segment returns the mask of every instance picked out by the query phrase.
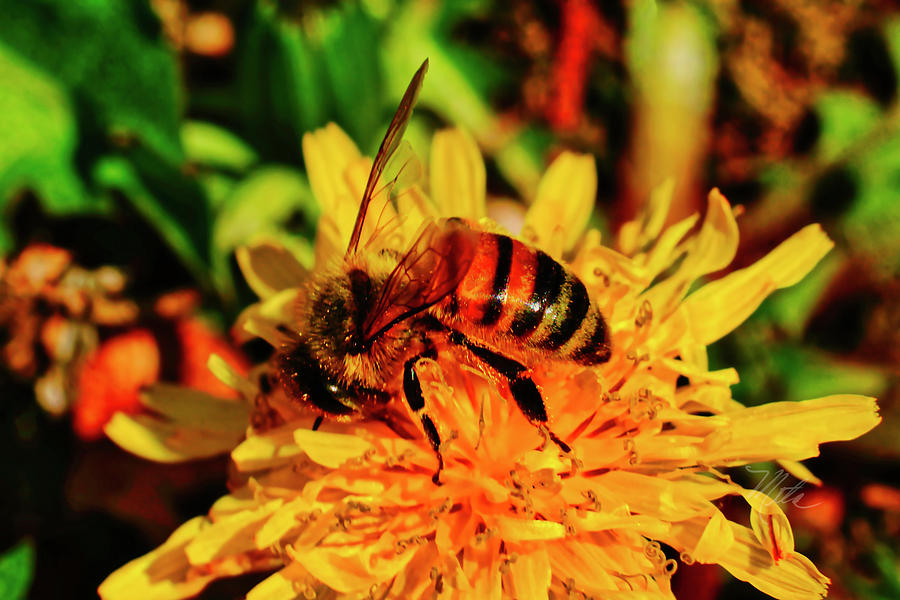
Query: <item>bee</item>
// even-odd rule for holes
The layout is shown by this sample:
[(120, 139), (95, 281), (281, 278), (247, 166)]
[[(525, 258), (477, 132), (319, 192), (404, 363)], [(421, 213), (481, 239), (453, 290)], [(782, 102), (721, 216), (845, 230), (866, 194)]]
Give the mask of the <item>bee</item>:
[(577, 276), (546, 253), (512, 237), (492, 232), (455, 218), (428, 223), (404, 254), (390, 250), (373, 252), (359, 246), (369, 204), (387, 162), (399, 145), (427, 69), (427, 59), (414, 75), (389, 126), (373, 162), (344, 260), (314, 273), (297, 307), (296, 340), (276, 355), (278, 380), (288, 396), (319, 412), (315, 427), (325, 418), (340, 419), (378, 415), (390, 399), (402, 396), (419, 421), (439, 461), (433, 480), (438, 485), (443, 463), (439, 430), (428, 413), (416, 368), (418, 361), (463, 353), (464, 359), (505, 385), (502, 391), (545, 436), (567, 452), (571, 449), (548, 428), (548, 414), (539, 389), (531, 376), (531, 367), (543, 361), (573, 361), (581, 365), (595, 365), (608, 361), (612, 350), (607, 322)]

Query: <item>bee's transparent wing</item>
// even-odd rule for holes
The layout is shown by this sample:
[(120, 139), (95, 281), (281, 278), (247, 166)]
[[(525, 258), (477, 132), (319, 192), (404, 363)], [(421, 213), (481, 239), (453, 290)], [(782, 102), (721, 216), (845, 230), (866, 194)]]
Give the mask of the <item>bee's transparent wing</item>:
[[(398, 146), (392, 157), (388, 161), (381, 178), (385, 183), (373, 194), (367, 210), (368, 214), (362, 230), (359, 247), (380, 249), (374, 242), (379, 239), (383, 241), (391, 238), (392, 234), (402, 225), (402, 219), (393, 208), (392, 202), (395, 202), (397, 197), (414, 185), (421, 182), (424, 170), (418, 158), (408, 141), (403, 140)], [(386, 244), (390, 247), (398, 248), (391, 244)], [(383, 242), (380, 247), (386, 247)]]
[(388, 161), (397, 150), (404, 133), (418, 95), (428, 64), (427, 58), (414, 75), (387, 130), (374, 160), (361, 201), (360, 207), (348, 247), (347, 254), (352, 254), (358, 250), (360, 239), (368, 208), (377, 185)]
[(437, 303), (453, 291), (465, 275), (473, 260), (479, 235), (459, 221), (451, 220), (438, 223), (432, 222), (426, 225), (416, 241), (391, 273), (375, 305), (363, 323), (361, 332), (364, 341), (368, 342), (382, 334), (395, 324), (420, 312)]

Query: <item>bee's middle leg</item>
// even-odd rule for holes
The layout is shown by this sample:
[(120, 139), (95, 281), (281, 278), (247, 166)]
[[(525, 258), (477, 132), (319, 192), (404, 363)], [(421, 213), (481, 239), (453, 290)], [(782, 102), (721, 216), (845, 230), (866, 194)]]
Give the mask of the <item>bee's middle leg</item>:
[(443, 457), (440, 449), (441, 443), (440, 435), (434, 422), (425, 410), (425, 400), (421, 384), (415, 369), (416, 364), (423, 359), (436, 359), (436, 354), (432, 349), (409, 359), (404, 363), (403, 378), (403, 389), (405, 398), (408, 405), (419, 418), (422, 424), (425, 433), (438, 459), (438, 468), (431, 479), (436, 485), (440, 485), (440, 475), (444, 467)]
[(525, 417), (532, 423), (538, 426), (542, 433), (551, 440), (562, 450), (568, 454), (572, 449), (547, 427), (548, 419), (545, 403), (539, 390), (529, 374), (529, 370), (519, 362), (492, 351), (471, 341), (459, 332), (453, 331), (450, 335), (451, 342), (464, 347), (492, 370), (502, 376), (508, 383), (510, 394)]

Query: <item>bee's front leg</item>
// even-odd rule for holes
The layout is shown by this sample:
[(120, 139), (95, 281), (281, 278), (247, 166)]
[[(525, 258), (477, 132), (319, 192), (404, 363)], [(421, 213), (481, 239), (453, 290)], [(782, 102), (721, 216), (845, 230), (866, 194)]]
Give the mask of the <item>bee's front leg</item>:
[(438, 468), (432, 478), (435, 485), (440, 485), (440, 475), (444, 466), (443, 457), (441, 451), (441, 440), (436, 426), (431, 418), (425, 411), (425, 400), (420, 381), (415, 369), (416, 364), (423, 359), (436, 359), (436, 353), (432, 348), (422, 354), (412, 357), (405, 362), (403, 373), (403, 389), (406, 402), (415, 414), (419, 417), (426, 435), (438, 459)]

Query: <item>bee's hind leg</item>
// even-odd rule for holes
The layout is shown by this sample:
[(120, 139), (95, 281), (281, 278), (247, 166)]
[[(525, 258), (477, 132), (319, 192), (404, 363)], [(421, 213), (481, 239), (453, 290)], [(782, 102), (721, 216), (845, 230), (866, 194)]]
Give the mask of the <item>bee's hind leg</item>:
[(529, 374), (528, 369), (519, 362), (490, 350), (473, 342), (457, 331), (451, 331), (450, 336), (450, 341), (465, 348), (494, 372), (502, 376), (508, 383), (510, 394), (523, 414), (529, 421), (537, 426), (546, 439), (553, 442), (565, 453), (571, 453), (571, 448), (553, 432), (548, 427), (548, 417), (545, 404), (539, 390)]
[(438, 459), (438, 468), (431, 479), (436, 485), (440, 485), (440, 475), (444, 466), (443, 457), (441, 451), (441, 440), (435, 424), (431, 418), (425, 411), (425, 401), (421, 384), (414, 366), (422, 359), (428, 358), (432, 359), (436, 358), (436, 354), (432, 348), (424, 353), (411, 358), (405, 362), (403, 373), (403, 389), (405, 398), (408, 405), (419, 418), (422, 424), (425, 433)]

